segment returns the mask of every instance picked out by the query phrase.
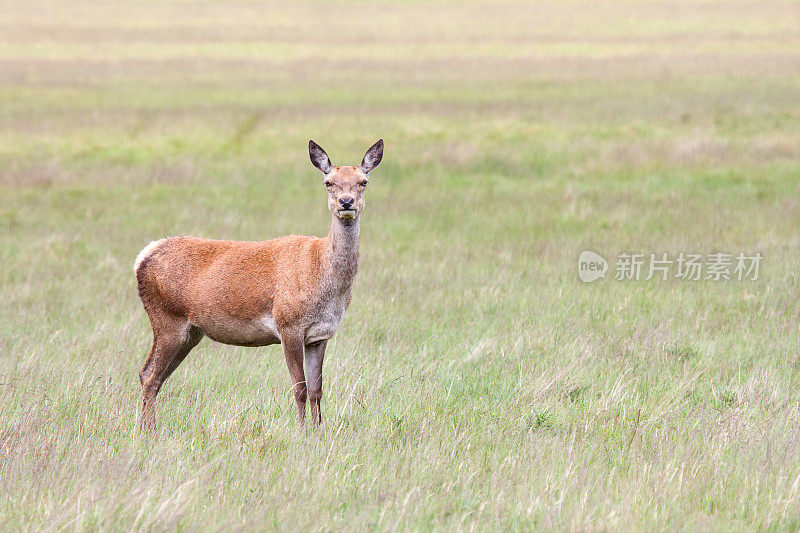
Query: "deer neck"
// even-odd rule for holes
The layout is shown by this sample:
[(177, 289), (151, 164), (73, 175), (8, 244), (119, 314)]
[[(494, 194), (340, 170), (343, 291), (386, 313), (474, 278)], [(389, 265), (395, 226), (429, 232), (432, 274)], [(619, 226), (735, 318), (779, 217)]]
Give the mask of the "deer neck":
[(360, 231), (359, 218), (345, 220), (333, 215), (328, 240), (327, 252), (329, 269), (328, 278), (332, 289), (340, 291), (349, 291), (358, 269), (359, 255), (359, 235)]

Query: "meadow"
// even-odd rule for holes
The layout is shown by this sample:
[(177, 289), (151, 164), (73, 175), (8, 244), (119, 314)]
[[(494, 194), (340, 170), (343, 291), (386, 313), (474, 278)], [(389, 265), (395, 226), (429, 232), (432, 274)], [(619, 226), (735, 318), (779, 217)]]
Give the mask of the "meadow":
[[(0, 528), (13, 531), (166, 530), (797, 530), (800, 523), (800, 4), (792, 1), (446, 2), (68, 1), (38, 0), (0, 5)], [(350, 309), (326, 352), (322, 429), (299, 428), (281, 347), (240, 348), (203, 341), (163, 387), (156, 408), (160, 428), (153, 436), (137, 432), (138, 372), (152, 341), (131, 266), (149, 240), (176, 234), (257, 241), (292, 233), (324, 235), (330, 225), (324, 187), (306, 152), (309, 137), (324, 146), (335, 164), (357, 164), (368, 146), (382, 136), (387, 144), (383, 162), (372, 174), (362, 221), (361, 263)], [(757, 280), (615, 280), (613, 260), (620, 253), (763, 254)], [(578, 255), (592, 249), (612, 262), (605, 279), (585, 284), (578, 279)]]

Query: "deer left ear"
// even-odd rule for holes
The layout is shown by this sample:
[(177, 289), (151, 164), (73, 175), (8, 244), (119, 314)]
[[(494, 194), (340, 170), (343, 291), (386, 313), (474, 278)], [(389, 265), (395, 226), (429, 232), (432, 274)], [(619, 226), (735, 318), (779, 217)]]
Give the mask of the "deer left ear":
[(312, 164), (319, 170), (326, 174), (330, 172), (332, 168), (332, 164), (326, 152), (312, 140), (309, 140), (309, 154)]
[(361, 163), (360, 167), (363, 172), (368, 173), (379, 165), (382, 159), (384, 144), (382, 138), (371, 147), (367, 151)]

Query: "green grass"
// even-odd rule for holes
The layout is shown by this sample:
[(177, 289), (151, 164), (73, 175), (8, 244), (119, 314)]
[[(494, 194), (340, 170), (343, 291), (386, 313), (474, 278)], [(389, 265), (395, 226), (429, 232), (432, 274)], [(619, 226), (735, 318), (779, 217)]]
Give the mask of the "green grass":
[[(800, 106), (800, 43), (795, 3), (696, 2), (436, 3), (311, 2), (299, 4), (170, 1), (131, 3), (36, 2), (0, 7), (0, 425), (0, 527), (12, 530), (224, 529), (575, 530), (796, 530), (800, 524), (800, 374), (800, 278)], [(379, 136), (386, 140), (385, 160), (371, 178), (362, 229), (361, 266), (349, 312), (327, 351), (322, 430), (298, 429), (281, 347), (239, 348), (203, 341), (164, 386), (156, 409), (161, 429), (153, 437), (136, 432), (139, 369), (152, 341), (131, 271), (135, 255), (150, 240), (172, 234), (263, 240), (290, 233), (323, 234), (328, 226), (325, 190), (305, 151), (309, 137), (322, 144), (337, 164), (353, 164)], [(618, 253), (761, 252), (764, 259), (757, 281), (617, 281), (579, 282), (576, 258), (588, 248), (613, 260)]]

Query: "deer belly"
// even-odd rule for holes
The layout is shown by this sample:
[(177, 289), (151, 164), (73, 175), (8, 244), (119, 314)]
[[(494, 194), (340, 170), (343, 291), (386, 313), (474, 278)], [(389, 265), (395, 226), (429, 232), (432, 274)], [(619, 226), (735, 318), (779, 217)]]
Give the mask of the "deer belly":
[(280, 343), (281, 339), (275, 321), (271, 315), (266, 315), (257, 319), (251, 320), (233, 319), (229, 318), (224, 320), (203, 320), (194, 324), (202, 330), (210, 339), (226, 344), (244, 346), (262, 346)]

